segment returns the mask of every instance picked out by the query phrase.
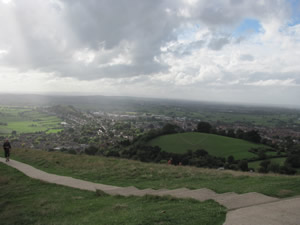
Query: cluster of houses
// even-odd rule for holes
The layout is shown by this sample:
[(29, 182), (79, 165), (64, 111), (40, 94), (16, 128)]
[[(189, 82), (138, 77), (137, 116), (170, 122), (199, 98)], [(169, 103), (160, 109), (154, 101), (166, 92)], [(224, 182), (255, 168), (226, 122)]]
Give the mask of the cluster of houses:
[[(69, 151), (82, 152), (90, 145), (95, 145), (104, 148), (110, 146), (114, 146), (121, 141), (127, 140), (131, 141), (136, 137), (152, 129), (160, 129), (167, 123), (175, 124), (180, 127), (185, 131), (193, 131), (197, 129), (197, 125), (200, 120), (183, 117), (173, 117), (161, 115), (156, 115), (148, 113), (108, 113), (99, 111), (97, 112), (81, 112), (77, 111), (74, 113), (74, 109), (68, 113), (61, 110), (56, 111), (52, 109), (47, 112), (62, 119), (61, 126), (64, 129), (58, 133), (52, 133), (40, 132), (28, 134), (20, 134), (12, 138), (12, 142), (14, 146), (19, 147), (31, 148), (58, 151)], [(248, 131), (254, 129), (259, 131), (260, 135), (264, 138), (275, 142), (282, 141), (281, 137), (291, 136), (295, 142), (299, 143), (300, 137), (300, 133), (292, 129), (284, 128), (269, 128), (237, 124), (216, 124), (217, 129), (227, 130), (231, 129), (236, 130), (240, 129), (244, 131)], [(46, 111), (47, 109), (42, 109)]]
[(277, 128), (273, 128), (261, 126), (253, 126), (247, 125), (247, 126), (239, 124), (223, 124), (217, 126), (217, 129), (222, 130), (236, 130), (234, 131), (241, 130), (246, 131), (257, 130), (262, 138), (268, 140), (273, 144), (279, 144), (284, 142), (287, 137), (291, 139), (295, 144), (299, 144), (300, 142), (300, 131), (295, 130), (290, 128), (283, 128), (285, 127), (280, 128), (276, 127)]

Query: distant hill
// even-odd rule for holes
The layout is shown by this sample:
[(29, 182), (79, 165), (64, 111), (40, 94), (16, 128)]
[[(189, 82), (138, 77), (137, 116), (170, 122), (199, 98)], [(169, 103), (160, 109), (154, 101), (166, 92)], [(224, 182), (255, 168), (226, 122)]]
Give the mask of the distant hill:
[(75, 115), (80, 116), (81, 114), (74, 106), (68, 105), (57, 105), (53, 106), (52, 105), (49, 109), (48, 107), (48, 111), (56, 113), (62, 115)]
[(188, 149), (192, 150), (203, 149), (207, 151), (210, 155), (222, 157), (227, 157), (231, 155), (236, 159), (247, 159), (255, 157), (256, 155), (248, 151), (249, 149), (254, 148), (267, 148), (267, 146), (259, 144), (256, 144), (242, 140), (233, 138), (210, 134), (194, 132), (190, 132), (186, 133), (181, 133), (161, 136), (154, 139), (148, 142), (147, 144), (153, 146), (159, 146), (163, 151), (177, 153), (185, 153)]

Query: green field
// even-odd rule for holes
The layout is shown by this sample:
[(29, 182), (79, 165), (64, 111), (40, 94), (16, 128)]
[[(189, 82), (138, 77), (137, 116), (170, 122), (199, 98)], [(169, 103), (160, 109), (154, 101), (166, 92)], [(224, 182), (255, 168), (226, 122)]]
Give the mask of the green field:
[(52, 173), (76, 178), (99, 183), (124, 187), (129, 186), (134, 186), (140, 189), (150, 188), (159, 189), (163, 188), (168, 189), (173, 189), (186, 187), (191, 189), (208, 188), (218, 193), (231, 192), (241, 193), (256, 192), (271, 196), (280, 197), (286, 197), (300, 195), (300, 176), (270, 175), (232, 171), (224, 171), (184, 166), (171, 166), (166, 164), (144, 163), (138, 161), (114, 158), (110, 158), (82, 155), (74, 155), (56, 152), (49, 152), (34, 150), (14, 149), (11, 156), (15, 159), (31, 165), (42, 170)]
[[(281, 158), (277, 158), (267, 159), (274, 163), (276, 163), (280, 165), (284, 165), (284, 163), (286, 159), (286, 157), (279, 157)], [(260, 160), (258, 161), (248, 163), (248, 167), (251, 168), (258, 169), (260, 167), (260, 163), (265, 160)]]
[(61, 127), (60, 123), (62, 122), (58, 117), (48, 115), (45, 113), (40, 112), (33, 108), (10, 107), (0, 106), (0, 134), (6, 135), (11, 133), (16, 130), (17, 134), (22, 133), (32, 133), (42, 131), (54, 132), (56, 133), (61, 131)]
[(200, 202), (195, 200), (191, 200), (177, 199), (169, 197), (155, 197), (157, 196), (133, 197), (109, 196), (99, 192), (98, 193), (74, 189), (44, 182), (28, 178), (20, 172), (12, 168), (0, 163), (0, 220), (1, 225), (10, 225), (14, 224), (31, 225), (52, 225), (56, 224), (75, 225), (96, 225), (100, 224), (115, 225), (151, 225), (155, 224), (166, 225), (220, 225), (225, 221), (226, 209), (213, 201)]
[(188, 150), (204, 149), (210, 154), (214, 156), (224, 157), (226, 158), (231, 155), (236, 159), (243, 159), (252, 158), (256, 156), (256, 155), (248, 151), (249, 149), (254, 148), (268, 148), (265, 146), (260, 144), (256, 144), (248, 142), (243, 140), (232, 138), (211, 134), (193, 132), (183, 133), (160, 136), (148, 142), (147, 144), (153, 146), (159, 146), (163, 151), (177, 153), (184, 153)]

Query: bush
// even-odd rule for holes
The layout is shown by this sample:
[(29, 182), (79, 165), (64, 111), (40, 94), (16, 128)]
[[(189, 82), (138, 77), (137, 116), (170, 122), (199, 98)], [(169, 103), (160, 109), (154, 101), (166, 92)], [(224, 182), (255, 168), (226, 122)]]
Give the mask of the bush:
[(207, 122), (199, 122), (197, 126), (197, 131), (200, 132), (206, 133), (210, 133), (210, 132), (212, 128), (212, 126)]
[(268, 167), (269, 171), (276, 173), (279, 173), (280, 171), (280, 165), (277, 163), (271, 162), (273, 163), (270, 163)]
[(294, 154), (291, 154), (287, 157), (286, 162), (288, 164), (292, 167), (295, 168), (300, 168), (300, 156), (299, 152), (298, 154), (292, 153)]
[(258, 168), (258, 172), (261, 173), (268, 173), (268, 168), (266, 168), (261, 166)]
[(260, 164), (260, 168), (259, 166), (258, 172), (263, 173), (268, 173), (269, 171), (269, 166), (271, 162), (270, 160), (264, 160), (266, 161), (262, 161)]
[(95, 146), (89, 146), (89, 147), (85, 149), (85, 153), (89, 155), (95, 155), (99, 149)]
[(182, 132), (182, 130), (179, 126), (168, 123), (167, 124), (166, 123), (162, 129), (162, 134), (170, 134)]
[(234, 162), (235, 161), (233, 156), (231, 154), (229, 157), (228, 155), (227, 161), (229, 164), (233, 164)]
[(247, 140), (251, 142), (258, 143), (260, 143), (261, 139), (260, 135), (259, 135), (258, 131), (254, 130), (250, 131), (249, 131), (245, 133), (244, 132), (243, 139)]
[(76, 150), (72, 149), (69, 149), (68, 152), (70, 154), (75, 154), (76, 155), (77, 154)]
[(261, 149), (258, 151), (258, 155), (259, 159), (263, 160), (267, 158), (267, 156), (265, 152), (265, 150)]
[(284, 174), (293, 175), (297, 172), (297, 171), (288, 165), (283, 165), (285, 166), (280, 166), (280, 173)]
[(234, 170), (238, 170), (238, 165), (236, 164), (231, 164), (230, 166), (229, 164), (229, 169)]
[(238, 165), (239, 169), (241, 169), (243, 171), (248, 171), (248, 164), (247, 160), (242, 160), (240, 161), (239, 161)]

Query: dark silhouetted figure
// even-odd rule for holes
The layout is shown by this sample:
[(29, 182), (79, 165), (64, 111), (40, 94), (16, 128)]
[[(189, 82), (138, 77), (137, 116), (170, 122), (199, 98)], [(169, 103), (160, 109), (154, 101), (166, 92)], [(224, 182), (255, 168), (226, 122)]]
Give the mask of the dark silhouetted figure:
[(11, 146), (8, 140), (9, 139), (6, 139), (3, 145), (4, 152), (5, 154), (6, 162), (10, 161), (9, 160), (10, 154)]

